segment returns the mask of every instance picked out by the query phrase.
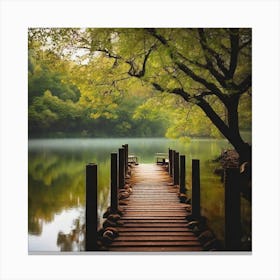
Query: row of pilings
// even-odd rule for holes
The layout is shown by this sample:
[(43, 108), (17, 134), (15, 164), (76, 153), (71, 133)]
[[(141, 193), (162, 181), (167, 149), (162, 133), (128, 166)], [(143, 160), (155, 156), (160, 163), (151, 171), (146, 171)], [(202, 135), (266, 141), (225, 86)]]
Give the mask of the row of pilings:
[[(205, 250), (241, 251), (241, 238), (242, 234), (241, 227), (240, 194), (240, 173), (239, 168), (226, 168), (224, 171), (225, 202), (225, 230), (224, 247), (215, 237), (212, 231), (208, 228), (205, 217), (201, 216), (200, 193), (200, 161), (197, 159), (192, 159), (192, 197), (188, 198), (186, 187), (186, 159), (185, 155), (180, 155), (176, 150), (168, 149), (168, 172), (172, 179), (173, 185), (179, 188), (178, 194), (181, 203), (187, 203), (187, 208), (190, 212), (186, 217), (189, 223), (189, 227), (196, 233)], [(128, 145), (126, 144), (119, 148), (117, 153), (111, 153), (111, 198), (110, 205), (103, 217), (108, 219), (103, 224), (102, 228), (98, 230), (97, 179), (97, 164), (93, 163), (87, 164), (86, 169), (86, 234), (85, 251), (93, 251), (106, 250), (106, 246), (118, 233), (115, 228), (120, 225), (118, 221), (123, 212), (119, 206), (122, 202), (122, 199), (127, 199), (133, 187), (126, 181), (130, 176), (132, 166), (129, 162), (128, 151)]]
[(108, 207), (103, 217), (106, 219), (101, 228), (98, 228), (98, 203), (97, 190), (98, 182), (97, 178), (98, 166), (94, 163), (90, 163), (86, 165), (86, 214), (85, 212), (86, 222), (85, 247), (85, 251), (95, 251), (106, 250), (106, 245), (118, 234), (115, 228), (119, 224), (118, 220), (122, 214), (122, 211), (118, 204), (122, 204), (122, 200), (128, 198), (132, 190), (131, 187), (126, 180), (130, 178), (132, 164), (129, 163), (128, 150), (128, 144), (126, 144), (121, 146), (116, 153), (111, 153), (110, 180), (110, 207)]
[(181, 202), (189, 204), (190, 213), (187, 217), (189, 225), (198, 236), (199, 239), (206, 250), (240, 251), (242, 251), (241, 237), (242, 237), (241, 217), (241, 213), (240, 209), (241, 205), (240, 198), (240, 172), (239, 168), (224, 168), (224, 189), (225, 193), (224, 198), (225, 223), (224, 234), (224, 244), (216, 239), (214, 233), (208, 228), (205, 217), (201, 216), (201, 202), (200, 195), (201, 197), (200, 176), (200, 159), (191, 159), (192, 165), (191, 179), (192, 185), (192, 196), (188, 198), (186, 187), (186, 159), (185, 155), (181, 155), (176, 150), (168, 149), (168, 174), (172, 177), (173, 185), (179, 187), (179, 191), (178, 194)]

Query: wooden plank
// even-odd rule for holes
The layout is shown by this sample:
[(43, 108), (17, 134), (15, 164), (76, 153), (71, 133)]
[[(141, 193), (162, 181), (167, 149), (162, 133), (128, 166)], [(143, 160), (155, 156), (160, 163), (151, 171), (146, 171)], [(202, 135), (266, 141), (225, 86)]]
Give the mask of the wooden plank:
[(121, 237), (125, 237), (127, 236), (131, 237), (136, 236), (148, 237), (155, 236), (177, 236), (177, 237), (181, 236), (188, 237), (188, 236), (192, 237), (194, 236), (193, 232), (189, 231), (188, 232), (184, 231), (183, 232), (179, 231), (159, 232), (140, 231), (132, 232), (131, 231), (127, 232), (123, 231), (122, 233), (121, 231)]
[[(134, 212), (145, 212), (145, 210), (149, 210), (151, 212), (163, 212), (165, 213), (182, 212), (186, 214), (186, 208), (169, 208), (155, 207), (147, 209), (146, 207), (128, 208), (123, 207), (124, 212), (124, 216), (128, 215), (129, 213), (133, 211)], [(175, 214), (174, 216), (176, 217)]]
[(182, 217), (178, 216), (180, 217), (174, 216), (169, 217), (163, 216), (151, 216), (143, 218), (143, 216), (123, 216), (122, 218), (121, 216), (121, 221), (124, 220), (136, 220), (134, 221), (141, 220), (151, 220), (155, 219), (160, 220), (182, 220), (186, 221), (185, 217)]
[(152, 208), (150, 209), (157, 207), (166, 208), (166, 209), (170, 207), (171, 208), (177, 207), (182, 209), (186, 208), (186, 205), (182, 203), (182, 204), (171, 203), (167, 204), (162, 202), (154, 202), (152, 206), (151, 207), (149, 203), (139, 202), (140, 201), (136, 202), (133, 205), (130, 203), (126, 205), (123, 205), (122, 208), (134, 209), (134, 207), (145, 207), (147, 209)]
[(186, 228), (180, 228), (182, 227), (176, 228), (172, 228), (154, 227), (141, 227), (135, 228), (123, 227), (119, 227), (117, 228), (119, 232), (154, 232), (154, 233), (156, 236), (157, 232), (191, 232), (193, 233), (190, 229)]
[(167, 212), (159, 211), (151, 211), (147, 212), (129, 212), (129, 215), (132, 216), (138, 216), (147, 217), (154, 216), (156, 212), (157, 217), (158, 216), (162, 216), (169, 217), (175, 216), (174, 215), (178, 217), (186, 217), (186, 213), (182, 212), (174, 212), (165, 211)]
[(188, 209), (188, 207), (182, 204), (182, 208), (181, 206), (172, 206), (164, 204), (155, 204), (151, 207), (147, 204), (141, 204), (137, 203), (139, 204), (134, 204), (134, 206), (130, 205), (131, 204), (121, 206), (124, 210), (128, 211), (133, 210), (137, 208), (138, 209), (143, 209), (147, 210), (152, 209), (167, 209), (165, 210), (172, 209), (178, 209), (179, 211)]
[(187, 222), (183, 223), (163, 223), (159, 222), (155, 223), (140, 223), (134, 222), (136, 223), (124, 223), (123, 227), (127, 227), (125, 228), (132, 227), (136, 228), (140, 227), (142, 228), (146, 227), (150, 227), (152, 226), (153, 228), (162, 227), (172, 228), (177, 227), (181, 228), (186, 227), (187, 227), (188, 223)]
[(195, 236), (191, 236), (175, 235), (171, 236), (165, 235), (161, 236), (121, 236), (115, 239), (115, 241), (155, 241), (197, 241), (197, 237)]
[(162, 196), (166, 195), (169, 196), (173, 196), (173, 195), (178, 193), (178, 190), (176, 189), (156, 189), (151, 191), (151, 189), (142, 190), (144, 189), (139, 190), (135, 190), (135, 188), (133, 188), (132, 196)]
[(126, 212), (132, 211), (136, 209), (149, 210), (157, 209), (160, 210), (171, 210), (186, 211), (187, 207), (172, 206), (162, 205), (163, 204), (154, 205), (151, 207), (150, 207), (146, 204), (136, 204), (133, 206), (132, 206), (129, 204), (127, 205), (122, 206), (123, 210), (126, 210)]
[[(156, 217), (156, 218), (159, 217), (166, 219), (172, 219), (173, 215), (170, 214), (170, 215), (163, 213), (157, 212), (159, 213), (152, 212), (154, 213), (145, 213), (141, 214), (141, 213), (136, 214), (132, 214), (128, 216), (128, 217), (132, 219), (134, 216), (137, 220), (139, 218), (146, 219), (150, 219)], [(180, 214), (182, 215), (177, 215), (176, 217), (184, 219), (186, 219), (186, 218), (185, 214)]]
[(127, 213), (139, 212), (140, 213), (154, 212), (169, 213), (178, 214), (176, 213), (181, 214), (185, 214), (186, 216), (186, 210), (184, 209), (172, 209), (158, 208), (160, 209), (156, 208), (151, 208), (147, 209), (143, 208), (145, 209), (137, 209), (139, 210), (131, 209), (127, 209), (126, 212)]
[(187, 223), (188, 222), (184, 219), (179, 220), (179, 219), (174, 220), (170, 219), (135, 219), (137, 220), (131, 219), (121, 219), (121, 222), (123, 222), (125, 227), (128, 223), (131, 224), (166, 224), (179, 224), (177, 223), (186, 225)]
[(152, 194), (156, 194), (160, 195), (160, 191), (161, 192), (169, 194), (175, 194), (177, 193), (179, 189), (177, 187), (171, 186), (156, 187), (152, 187), (150, 186), (146, 188), (140, 187), (135, 187), (135, 184), (133, 187), (132, 194)]
[(119, 241), (115, 240), (111, 245), (112, 247), (116, 247), (135, 246), (161, 246), (159, 247), (166, 246), (200, 246), (200, 242), (196, 241), (174, 241), (136, 241), (138, 242), (130, 241)]
[(175, 252), (173, 251), (180, 252), (194, 252), (203, 251), (202, 247), (200, 246), (187, 247), (183, 246), (175, 246), (149, 247), (135, 247), (129, 246), (131, 247), (113, 247), (109, 248), (110, 251), (127, 252)]
[(158, 195), (162, 193), (159, 193), (159, 189), (160, 190), (164, 193), (171, 193), (169, 194), (177, 193), (178, 189), (172, 186), (173, 187), (168, 186), (160, 187), (150, 187), (146, 188), (140, 187), (138, 188), (134, 186), (133, 188), (133, 192), (134, 196), (136, 194), (156, 194)]
[(139, 200), (137, 201), (141, 202), (145, 202), (146, 200), (151, 201), (160, 201), (164, 200), (164, 201), (168, 200), (172, 201), (176, 203), (178, 203), (178, 201), (177, 194), (176, 196), (175, 194), (171, 196), (167, 195), (159, 195), (151, 196), (147, 195), (135, 196), (131, 195), (129, 199), (131, 201)]
[(131, 203), (132, 204), (135, 202), (147, 204), (148, 203), (159, 202), (163, 203), (162, 202), (178, 203), (178, 198), (177, 196), (167, 197), (166, 196), (162, 197), (157, 196), (153, 197), (147, 196), (139, 197), (135, 197), (131, 196), (126, 200), (129, 200)]

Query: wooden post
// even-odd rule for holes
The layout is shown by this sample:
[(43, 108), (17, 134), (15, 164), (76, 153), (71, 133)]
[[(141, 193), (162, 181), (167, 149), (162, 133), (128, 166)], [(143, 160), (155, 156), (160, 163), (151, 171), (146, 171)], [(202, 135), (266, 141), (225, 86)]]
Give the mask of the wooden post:
[(200, 163), (198, 159), (193, 159), (192, 162), (192, 216), (195, 217), (200, 217)]
[(124, 162), (125, 156), (124, 152), (125, 154), (124, 148), (120, 148), (119, 151), (119, 188), (124, 188), (125, 184), (125, 169)]
[(128, 169), (128, 144), (125, 144), (121, 146), (124, 148), (124, 162), (125, 172), (125, 176), (127, 175)]
[(171, 175), (173, 179), (173, 183), (174, 181), (174, 163), (175, 155), (176, 151), (174, 150), (172, 150), (172, 154), (171, 161), (172, 164), (171, 165), (172, 169), (171, 167)]
[(128, 144), (125, 144), (125, 174), (128, 175)]
[(179, 185), (179, 154), (180, 153), (176, 152), (174, 154), (174, 181), (173, 179), (174, 185)]
[(180, 155), (180, 193), (186, 194), (184, 193), (186, 193), (186, 189), (185, 184), (186, 186), (185, 178), (186, 174), (185, 159), (185, 155)]
[(97, 204), (97, 165), (93, 163), (90, 163), (86, 165), (86, 238), (85, 247), (86, 251), (98, 251), (97, 240), (98, 219)]
[(111, 212), (116, 213), (118, 209), (118, 170), (117, 153), (111, 153)]
[(168, 166), (169, 164), (168, 168), (169, 167), (168, 171), (170, 176), (172, 176), (172, 149), (169, 148), (168, 151), (169, 163)]
[(236, 251), (240, 250), (241, 240), (241, 224), (240, 201), (240, 173), (238, 168), (226, 168), (224, 176), (225, 198), (225, 249), (228, 251)]

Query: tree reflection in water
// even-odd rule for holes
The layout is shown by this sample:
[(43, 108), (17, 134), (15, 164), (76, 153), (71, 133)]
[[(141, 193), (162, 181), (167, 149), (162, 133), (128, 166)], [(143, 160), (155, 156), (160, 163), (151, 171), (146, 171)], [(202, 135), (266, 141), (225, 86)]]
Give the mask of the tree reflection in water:
[[(28, 186), (28, 218), (29, 248), (30, 251), (80, 251), (84, 250), (84, 230), (85, 186), (85, 166), (87, 162), (97, 162), (99, 167), (98, 174), (98, 213), (101, 215), (108, 206), (109, 192), (109, 179), (110, 153), (93, 149), (82, 151), (80, 145), (69, 150), (64, 150), (60, 146), (56, 149), (46, 148), (42, 149), (29, 147)], [(40, 144), (52, 142), (41, 140)], [(62, 142), (65, 146), (69, 141), (66, 140)]]
[[(180, 143), (176, 141), (156, 138), (158, 139), (77, 139), (43, 140), (30, 140), (29, 144), (28, 175), (28, 225), (29, 235), (32, 236), (31, 243), (37, 238), (35, 243), (28, 246), (32, 250), (44, 250), (49, 247), (42, 242), (50, 242), (57, 247), (50, 250), (73, 251), (84, 250), (84, 223), (80, 218), (71, 226), (73, 220), (80, 216), (74, 209), (85, 208), (85, 165), (89, 162), (94, 162), (98, 164), (98, 216), (102, 225), (102, 215), (108, 206), (110, 197), (110, 153), (125, 143), (129, 144), (129, 151), (138, 155), (140, 163), (149, 163), (154, 162), (154, 153), (167, 151), (169, 146), (188, 156), (186, 166), (187, 172), (187, 187), (191, 196), (191, 158), (197, 158), (201, 159), (201, 198), (202, 214), (206, 216), (217, 237), (222, 240), (224, 236), (224, 189), (219, 177), (213, 173), (217, 163), (213, 163), (212, 159), (216, 158), (227, 145), (226, 141), (209, 139), (194, 139), (189, 143)], [(245, 203), (242, 206), (242, 223), (251, 233), (251, 206)], [(52, 230), (46, 231), (46, 228), (54, 223), (56, 219), (61, 223)], [(68, 222), (67, 212), (72, 210), (72, 216)], [(67, 224), (67, 227), (62, 227), (62, 223)], [(49, 233), (53, 234), (51, 239)]]
[(80, 217), (74, 221), (74, 227), (71, 231), (70, 233), (63, 233), (61, 230), (58, 234), (57, 239), (57, 245), (60, 249), (60, 251), (84, 251), (85, 245), (85, 224)]

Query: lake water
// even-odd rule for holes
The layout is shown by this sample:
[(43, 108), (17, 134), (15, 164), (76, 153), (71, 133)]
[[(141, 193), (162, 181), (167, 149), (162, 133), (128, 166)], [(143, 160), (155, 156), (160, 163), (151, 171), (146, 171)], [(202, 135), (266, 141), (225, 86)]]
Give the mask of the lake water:
[[(88, 162), (98, 163), (98, 210), (101, 224), (103, 213), (109, 205), (110, 197), (110, 169), (110, 153), (115, 152), (124, 144), (129, 144), (129, 152), (137, 155), (140, 163), (154, 163), (154, 154), (158, 152), (167, 152), (169, 147), (179, 152), (186, 155), (187, 181), (187, 188), (190, 189), (191, 184), (191, 159), (198, 158), (201, 162), (201, 213), (208, 218), (209, 224), (219, 239), (223, 240), (224, 232), (224, 190), (219, 177), (214, 175), (213, 171), (217, 165), (211, 161), (220, 154), (222, 149), (230, 147), (226, 140), (201, 139), (194, 139), (189, 143), (181, 143), (176, 140), (171, 140), (162, 138), (112, 139), (63, 139), (29, 140), (28, 165), (28, 236), (30, 252), (79, 251), (84, 249), (84, 226), (85, 204), (85, 167)], [(251, 207), (247, 202), (242, 200), (242, 213), (244, 230), (250, 231), (251, 217)]]

